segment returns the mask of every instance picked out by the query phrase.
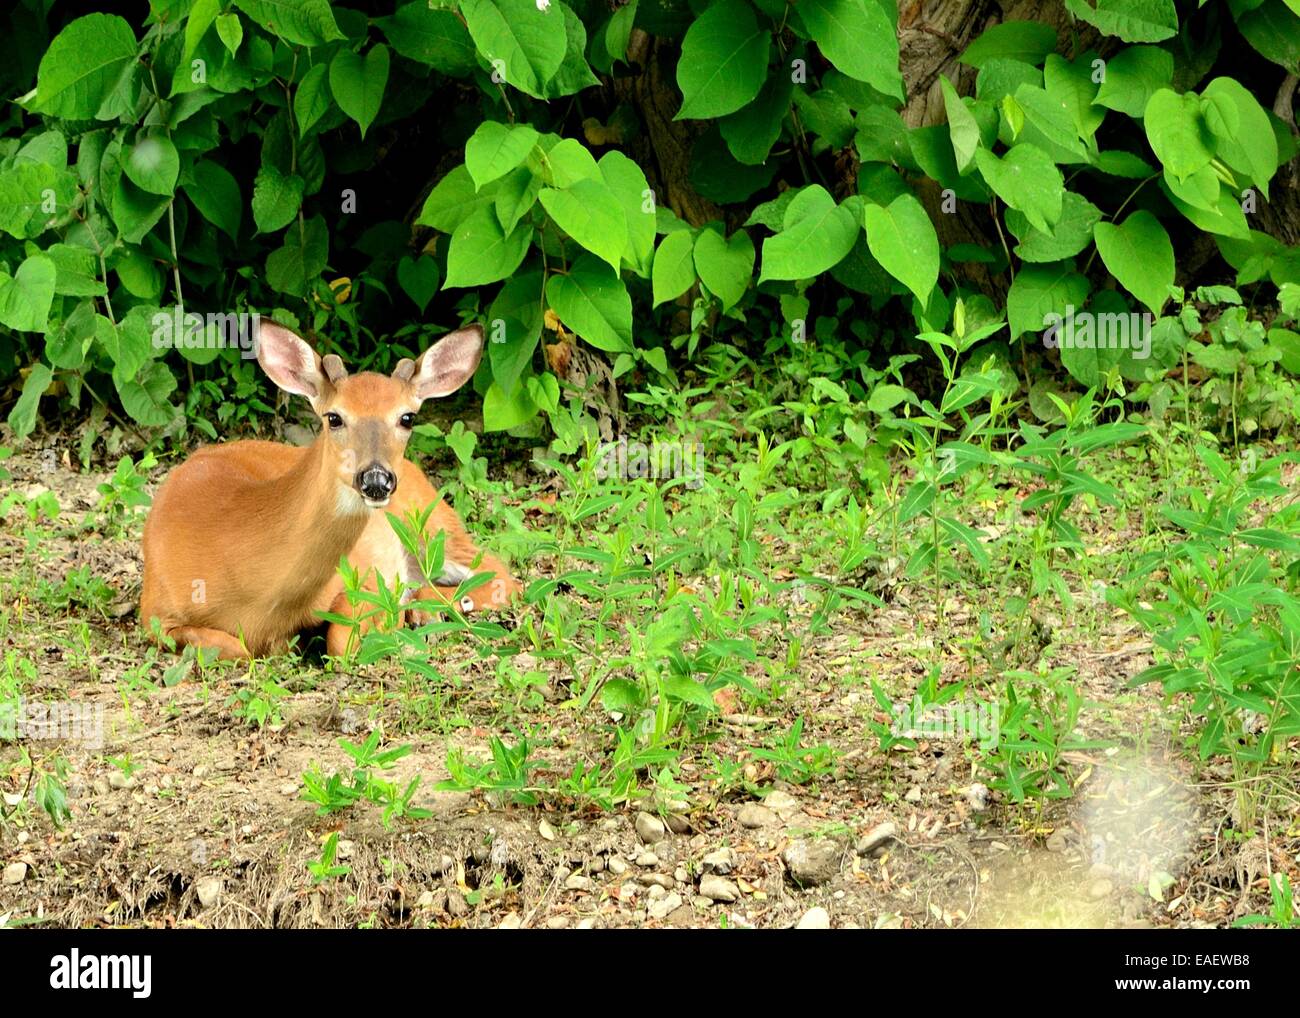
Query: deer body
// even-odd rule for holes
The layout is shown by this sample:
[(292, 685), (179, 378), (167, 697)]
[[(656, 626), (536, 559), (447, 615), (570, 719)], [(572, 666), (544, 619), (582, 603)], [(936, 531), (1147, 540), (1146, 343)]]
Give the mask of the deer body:
[[(380, 573), (391, 584), (399, 579), (420, 588), (416, 597), (449, 600), (459, 582), (476, 572), (494, 573), (497, 581), (478, 587), (466, 597), (466, 610), (499, 604), (521, 589), (499, 560), (478, 550), (457, 517), (417, 466), (402, 455), (414, 414), (422, 399), (456, 390), (474, 372), (483, 337), (477, 327), (449, 335), (415, 363), (403, 360), (392, 377), (369, 373), (348, 377), (337, 358), (319, 359), (304, 342), (279, 326), (263, 323), (259, 331), (259, 362), (282, 389), (307, 396), (325, 424), (314, 443), (303, 448), (262, 441), (242, 441), (202, 448), (168, 476), (155, 498), (144, 532), (144, 578), (139, 619), (146, 628), (158, 617), (162, 632), (180, 643), (215, 648), (226, 658), (282, 652), (295, 634), (319, 624), (318, 611), (352, 615), (336, 566), (346, 555), (372, 590)], [(445, 532), (443, 576), (424, 577), (393, 531), (385, 514), (401, 516), (431, 506), (425, 538)], [(343, 654), (353, 628), (332, 623), (326, 636), (329, 654)]]

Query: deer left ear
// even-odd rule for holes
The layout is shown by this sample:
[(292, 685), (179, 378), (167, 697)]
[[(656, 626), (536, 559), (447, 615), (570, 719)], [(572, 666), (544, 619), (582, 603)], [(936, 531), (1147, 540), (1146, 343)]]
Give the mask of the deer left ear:
[(421, 400), (445, 396), (457, 391), (473, 376), (480, 362), (485, 336), (483, 328), (476, 324), (450, 333), (438, 341), (422, 355), (410, 371), (403, 362), (399, 364), (394, 377), (407, 377), (415, 388), (417, 397)]

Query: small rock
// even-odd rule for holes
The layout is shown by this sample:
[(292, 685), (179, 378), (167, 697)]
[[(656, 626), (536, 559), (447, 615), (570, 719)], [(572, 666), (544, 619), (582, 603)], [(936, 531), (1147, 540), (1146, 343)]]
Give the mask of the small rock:
[(546, 921), (546, 926), (550, 929), (562, 929), (567, 928), (569, 921), (567, 917), (562, 915), (549, 917)]
[(545, 840), (550, 841), (554, 841), (556, 836), (554, 830), (548, 821), (544, 819), (538, 824), (538, 834)]
[(1053, 832), (1046, 840), (1046, 847), (1048, 851), (1059, 853), (1063, 852), (1067, 849), (1069, 841), (1069, 829), (1065, 827), (1058, 827)]
[(567, 890), (572, 890), (590, 892), (593, 888), (594, 884), (591, 878), (578, 874), (570, 875), (565, 881), (564, 885)]
[(734, 870), (737, 860), (735, 851), (728, 847), (723, 847), (705, 855), (702, 860), (702, 864), (705, 869), (712, 872), (725, 875), (730, 873)]
[(607, 870), (616, 876), (626, 873), (629, 868), (628, 863), (620, 857), (616, 856), (612, 856), (606, 861)]
[(511, 912), (500, 923), (497, 928), (500, 929), (520, 929), (522, 920), (519, 914), (515, 912)]
[(675, 886), (676, 882), (673, 877), (660, 873), (652, 873), (644, 876), (643, 879), (649, 884), (655, 885), (667, 889), (671, 889)]
[(732, 903), (739, 899), (739, 892), (735, 884), (721, 876), (714, 874), (706, 874), (701, 880), (699, 889), (702, 895), (716, 902)]
[(462, 893), (458, 890), (454, 889), (450, 889), (448, 893), (447, 909), (448, 913), (454, 917), (458, 917), (466, 915), (470, 909)]
[(681, 896), (674, 892), (666, 894), (662, 899), (651, 902), (648, 907), (648, 912), (651, 918), (658, 920), (664, 919), (671, 913), (682, 906), (683, 902)]
[(976, 781), (966, 788), (965, 793), (966, 802), (974, 812), (983, 812), (987, 810), (989, 805), (990, 791), (987, 786)]
[(905, 796), (905, 800), (910, 803), (917, 803), (921, 802), (923, 796), (921, 788), (915, 785), (908, 790)]
[[(17, 843), (20, 845), (26, 844), (30, 839), (30, 834), (26, 831), (20, 831), (17, 836)], [(78, 835), (74, 832), (73, 836), (76, 841), (78, 836)]]
[(207, 908), (215, 904), (220, 898), (223, 888), (222, 879), (214, 876), (207, 876), (199, 879), (195, 885), (196, 893), (202, 907)]
[(635, 823), (636, 832), (643, 843), (649, 845), (656, 844), (664, 839), (666, 835), (665, 824), (657, 817), (644, 811), (637, 815)]
[(642, 851), (637, 857), (635, 861), (638, 866), (645, 868), (653, 868), (659, 865), (660, 860), (657, 854), (647, 851)]
[(1088, 897), (1094, 900), (1099, 900), (1109, 896), (1113, 890), (1113, 885), (1110, 880), (1102, 878), (1092, 881), (1088, 888)]
[(599, 920), (595, 917), (588, 917), (581, 920), (577, 925), (576, 929), (583, 930), (587, 930), (596, 928)]
[(92, 789), (99, 795), (106, 795), (110, 792), (111, 788), (108, 782), (104, 777), (100, 776), (95, 778), (92, 782)]
[(209, 772), (209, 766), (202, 764), (194, 766), (192, 773), (194, 778), (202, 780)]
[(602, 872), (606, 867), (606, 862), (604, 858), (600, 856), (596, 856), (587, 861), (587, 865), (590, 872)]
[(108, 775), (108, 781), (110, 788), (120, 790), (134, 787), (136, 783), (134, 777), (129, 776), (119, 770), (115, 770)]
[(650, 886), (647, 891), (647, 896), (650, 901), (660, 900), (666, 896), (667, 892), (665, 888), (656, 884)]
[(796, 924), (796, 929), (830, 929), (830, 918), (826, 909), (821, 907), (813, 907), (803, 914)]
[(839, 873), (843, 848), (837, 841), (829, 838), (813, 839), (801, 839), (791, 842), (782, 854), (783, 860), (792, 879), (803, 887), (827, 882)]
[(897, 837), (898, 827), (893, 821), (888, 821), (879, 824), (861, 838), (855, 845), (855, 851), (860, 855), (867, 856), (881, 848), (889, 841)]
[(16, 885), (21, 883), (25, 880), (28, 870), (28, 866), (26, 862), (19, 861), (8, 864), (4, 869), (2, 877), (0, 877), (0, 883), (7, 885)]
[(337, 856), (341, 859), (351, 858), (354, 854), (355, 850), (355, 844), (352, 840), (344, 839), (340, 839), (337, 843)]
[(756, 803), (747, 803), (738, 810), (737, 819), (741, 826), (750, 829), (756, 829), (777, 824), (779, 819), (771, 809)]
[(797, 800), (789, 794), (780, 790), (774, 790), (764, 797), (763, 805), (777, 813), (781, 818), (786, 820), (799, 812), (799, 806)]
[(279, 785), (279, 791), (281, 795), (288, 796), (296, 796), (298, 792), (298, 786), (292, 783), (287, 782)]
[(425, 890), (418, 898), (416, 903), (417, 907), (426, 908), (431, 908), (434, 903), (434, 894), (432, 890)]
[(679, 866), (674, 870), (673, 877), (679, 883), (685, 883), (689, 881), (689, 875), (687, 871), (684, 867)]
[(690, 822), (686, 817), (678, 813), (673, 813), (668, 816), (666, 820), (666, 824), (669, 830), (678, 835), (683, 835), (689, 832), (690, 828)]

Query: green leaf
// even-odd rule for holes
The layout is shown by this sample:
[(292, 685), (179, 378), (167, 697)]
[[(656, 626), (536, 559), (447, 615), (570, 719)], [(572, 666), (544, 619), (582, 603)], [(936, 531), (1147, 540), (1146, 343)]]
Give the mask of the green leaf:
[(1090, 141), (1105, 117), (1105, 110), (1097, 108), (1095, 104), (1098, 86), (1093, 80), (1093, 53), (1085, 53), (1071, 62), (1056, 54), (1049, 54), (1044, 65), (1044, 83), (1045, 91), (1052, 101), (1064, 107), (1078, 137)]
[(21, 394), (11, 410), (7, 420), (17, 440), (21, 441), (31, 434), (35, 427), (40, 398), (53, 380), (53, 372), (49, 365), (36, 361), (24, 382)]
[(1007, 308), (1010, 337), (1013, 340), (1026, 333), (1036, 333), (1048, 327), (1047, 315), (1065, 315), (1069, 305), (1077, 309), (1083, 306), (1090, 289), (1087, 279), (1065, 264), (1026, 265), (1017, 273), (1008, 293)]
[(1267, 59), (1292, 72), (1300, 63), (1300, 11), (1295, 10), (1295, 0), (1265, 0), (1250, 10), (1243, 10), (1251, 3), (1241, 3), (1234, 7), (1237, 29), (1252, 47)]
[(976, 154), (976, 163), (987, 184), (1009, 207), (1021, 211), (1035, 228), (1046, 233), (1060, 217), (1063, 203), (1064, 185), (1061, 173), (1050, 157), (1040, 148), (1028, 143), (1016, 144), (1002, 159), (982, 147)]
[(1233, 78), (1219, 77), (1211, 81), (1202, 91), (1202, 98), (1221, 103), (1234, 111), (1236, 124), (1225, 124), (1222, 118), (1205, 112), (1207, 123), (1217, 141), (1216, 152), (1228, 165), (1249, 177), (1267, 199), (1269, 181), (1278, 165), (1278, 147), (1269, 117), (1252, 94)]
[(903, 99), (904, 93), (899, 67), (899, 45), (895, 28), (877, 0), (800, 0), (797, 10), (813, 39), (827, 59), (839, 70), (850, 77), (869, 84), (883, 94)]
[(259, 232), (270, 233), (282, 228), (295, 218), (301, 205), (304, 189), (303, 179), (296, 175), (284, 175), (269, 165), (264, 164), (255, 179), (252, 203), (253, 218)]
[(124, 379), (114, 376), (115, 385), (123, 407), (134, 420), (144, 426), (160, 427), (168, 424), (179, 411), (168, 402), (168, 398), (176, 388), (176, 379), (168, 367), (156, 359), (146, 364), (134, 378)]
[(137, 40), (129, 22), (115, 15), (95, 13), (73, 20), (55, 36), (42, 58), (38, 69), (36, 94), (31, 107), (34, 112), (70, 120), (89, 120), (94, 118), (122, 75), (127, 72), (137, 55)]
[(506, 394), (495, 381), (490, 384), (484, 396), (483, 408), (484, 430), (489, 431), (505, 431), (523, 424), (537, 414), (538, 406), (526, 387), (517, 387), (513, 393)]
[(475, 186), (464, 164), (454, 168), (443, 177), (429, 195), (416, 222), (420, 225), (427, 225), (446, 233), (453, 233), (462, 222), (475, 212), (485, 207), (492, 208), (497, 196), (497, 190), (490, 186), (480, 191)]
[(568, 38), (564, 16), (559, 9), (539, 10), (533, 0), (461, 0), (460, 9), (478, 51), (489, 63), (496, 78), (536, 98), (543, 98), (543, 88), (559, 70), (568, 49)]
[(567, 41), (565, 57), (556, 73), (544, 87), (546, 98), (560, 97), (574, 94), (590, 86), (599, 84), (585, 56), (587, 39), (586, 30), (582, 21), (572, 9), (557, 0), (557, 6), (563, 17)]
[(1122, 50), (1105, 62), (1104, 77), (1097, 94), (1096, 103), (1135, 118), (1142, 118), (1151, 95), (1162, 89), (1168, 89), (1172, 82), (1174, 67), (1173, 55), (1164, 49), (1154, 46), (1132, 46)]
[(44, 252), (54, 261), (56, 268), (56, 294), (70, 296), (98, 296), (106, 293), (106, 287), (98, 277), (99, 268), (95, 253), (85, 248), (63, 243), (54, 243)]
[(527, 125), (512, 126), (493, 121), (483, 121), (465, 144), (465, 165), (477, 188), (503, 176), (522, 164), (537, 142), (539, 135), (535, 129)]
[(527, 253), (534, 231), (530, 224), (521, 224), (507, 236), (503, 230), (491, 205), (486, 205), (477, 209), (459, 224), (452, 235), (448, 253), (447, 273), (443, 288), (477, 286), (507, 278), (519, 267)]
[(293, 229), (286, 231), (282, 247), (268, 254), (266, 278), (269, 284), (277, 291), (305, 298), (308, 290), (325, 268), (328, 257), (328, 231), (323, 217), (318, 215), (306, 221), (303, 230)]
[(958, 172), (964, 175), (972, 163), (981, 141), (980, 129), (970, 110), (959, 96), (950, 81), (944, 76), (940, 75), (939, 79), (942, 91), (947, 121)]
[(1127, 42), (1156, 42), (1173, 37), (1178, 32), (1178, 18), (1173, 0), (1096, 0), (1095, 9), (1085, 0), (1067, 0), (1066, 7), (1078, 18), (1094, 26), (1104, 34), (1116, 36)]
[(388, 48), (382, 44), (375, 44), (364, 57), (348, 49), (340, 49), (329, 65), (330, 88), (341, 110), (359, 125), (362, 139), (379, 112), (388, 78), (390, 61)]
[(1013, 59), (1032, 65), (1041, 64), (1047, 55), (1057, 49), (1057, 35), (1054, 26), (1040, 22), (1012, 20), (1004, 22), (984, 30), (961, 55), (960, 61), (971, 66), (982, 67), (991, 59)]
[(475, 47), (465, 24), (450, 10), (430, 9), (427, 0), (417, 0), (399, 7), (393, 16), (375, 19), (390, 44), (400, 55), (451, 76), (464, 76), (472, 72), (476, 65)]
[[(493, 380), (503, 393), (513, 394), (519, 386), (524, 370), (530, 365), (540, 337), (541, 323), (526, 324), (513, 317), (503, 318), (494, 318), (488, 351)], [(540, 296), (540, 276), (535, 276), (534, 279)]]
[(598, 164), (603, 179), (622, 207), (627, 235), (627, 243), (623, 252), (623, 259), (643, 277), (649, 267), (656, 234), (656, 206), (645, 174), (635, 162), (618, 150), (611, 150), (602, 157)]
[(719, 121), (719, 129), (730, 151), (737, 161), (749, 165), (759, 165), (765, 162), (772, 147), (780, 136), (782, 126), (789, 111), (794, 86), (788, 75), (778, 74), (769, 77), (755, 100)]
[(1045, 233), (1032, 227), (1023, 213), (1010, 208), (1006, 214), (1006, 226), (1020, 240), (1014, 251), (1025, 262), (1051, 262), (1071, 257), (1081, 252), (1093, 241), (1093, 228), (1101, 218), (1100, 210), (1076, 192), (1064, 191), (1061, 215), (1050, 231)]
[(433, 258), (423, 254), (414, 258), (408, 255), (402, 257), (397, 266), (397, 276), (399, 284), (423, 314), (429, 302), (437, 291), (439, 280), (439, 271), (437, 263)]
[(692, 23), (682, 42), (682, 51), (677, 67), (677, 82), (685, 100), (675, 119), (707, 119), (724, 116), (742, 108), (757, 96), (767, 76), (771, 39), (770, 31), (759, 24), (751, 7), (742, 0), (719, 0)]
[(496, 195), (493, 203), (498, 220), (507, 233), (512, 231), (523, 217), (533, 208), (542, 185), (541, 181), (528, 166), (520, 166), (506, 175), (492, 187)]
[(1199, 99), (1193, 94), (1179, 94), (1169, 89), (1160, 89), (1150, 96), (1144, 115), (1144, 125), (1148, 141), (1165, 169), (1179, 178), (1184, 178), (1208, 165), (1215, 154), (1213, 140), (1203, 118)]
[(539, 195), (540, 202), (557, 225), (576, 242), (609, 263), (614, 272), (618, 271), (623, 252), (628, 243), (627, 226), (622, 205), (603, 180), (583, 178), (564, 189), (544, 188)]
[(54, 216), (44, 212), (42, 208), (50, 190), (54, 190), (58, 172), (53, 166), (42, 163), (23, 162), (0, 171), (0, 229), (18, 239), (38, 236), (45, 228), (45, 224)]
[(12, 278), (0, 270), (0, 324), (17, 331), (41, 332), (45, 330), (55, 292), (57, 273), (55, 262), (46, 254), (37, 252), (23, 261)]
[(658, 306), (666, 301), (675, 299), (690, 288), (696, 281), (693, 257), (694, 239), (688, 230), (667, 234), (660, 243), (654, 257), (652, 275), (653, 306)]
[(545, 294), (548, 304), (568, 327), (593, 346), (608, 352), (629, 352), (633, 349), (631, 299), (622, 281), (616, 272), (593, 256), (584, 255), (575, 261), (569, 273), (552, 275), (547, 281)]
[(743, 228), (739, 229), (727, 240), (713, 228), (703, 228), (694, 242), (694, 263), (700, 279), (709, 290), (720, 299), (724, 311), (735, 305), (743, 296), (751, 281), (755, 257), (755, 250), (751, 239)]
[(298, 123), (299, 137), (305, 137), (307, 133), (329, 110), (333, 100), (327, 82), (329, 67), (322, 63), (311, 67), (305, 74), (295, 90), (293, 112)]
[(862, 229), (851, 208), (836, 205), (831, 195), (823, 187), (814, 184), (803, 188), (787, 207), (782, 231), (764, 241), (760, 282), (771, 279), (788, 280), (811, 278), (831, 268), (848, 254)]
[(243, 39), (243, 28), (238, 14), (231, 12), (218, 15), (215, 21), (218, 36), (232, 56), (236, 54)]
[(329, 0), (234, 0), (234, 6), (242, 10), (263, 30), (294, 45), (312, 47), (344, 38), (335, 21)]
[(939, 246), (936, 231), (922, 204), (911, 194), (902, 194), (885, 207), (868, 203), (864, 208), (864, 221), (869, 249), (885, 270), (905, 285), (923, 305), (927, 303), (937, 282), (939, 270)]
[(179, 156), (174, 144), (166, 135), (158, 134), (138, 139), (127, 154), (122, 166), (127, 177), (140, 188), (153, 194), (171, 196), (174, 192), (179, 169)]
[(1098, 223), (1094, 230), (1097, 248), (1103, 262), (1118, 281), (1155, 314), (1159, 314), (1161, 308), (1169, 298), (1168, 287), (1173, 284), (1175, 276), (1174, 251), (1168, 235), (1157, 219), (1144, 209), (1131, 214), (1122, 224)]

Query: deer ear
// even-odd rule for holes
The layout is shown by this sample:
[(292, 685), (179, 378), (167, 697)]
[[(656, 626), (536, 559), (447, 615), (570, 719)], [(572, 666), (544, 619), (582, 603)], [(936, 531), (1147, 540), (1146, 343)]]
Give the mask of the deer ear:
[(305, 396), (314, 406), (324, 396), (329, 383), (322, 371), (322, 361), (312, 348), (292, 331), (276, 323), (264, 320), (258, 322), (256, 330), (256, 350), (259, 363), (269, 378), (281, 389), (291, 394)]
[(429, 348), (419, 359), (410, 379), (420, 400), (445, 396), (455, 392), (472, 377), (479, 364), (484, 342), (484, 329), (477, 324), (449, 333)]

